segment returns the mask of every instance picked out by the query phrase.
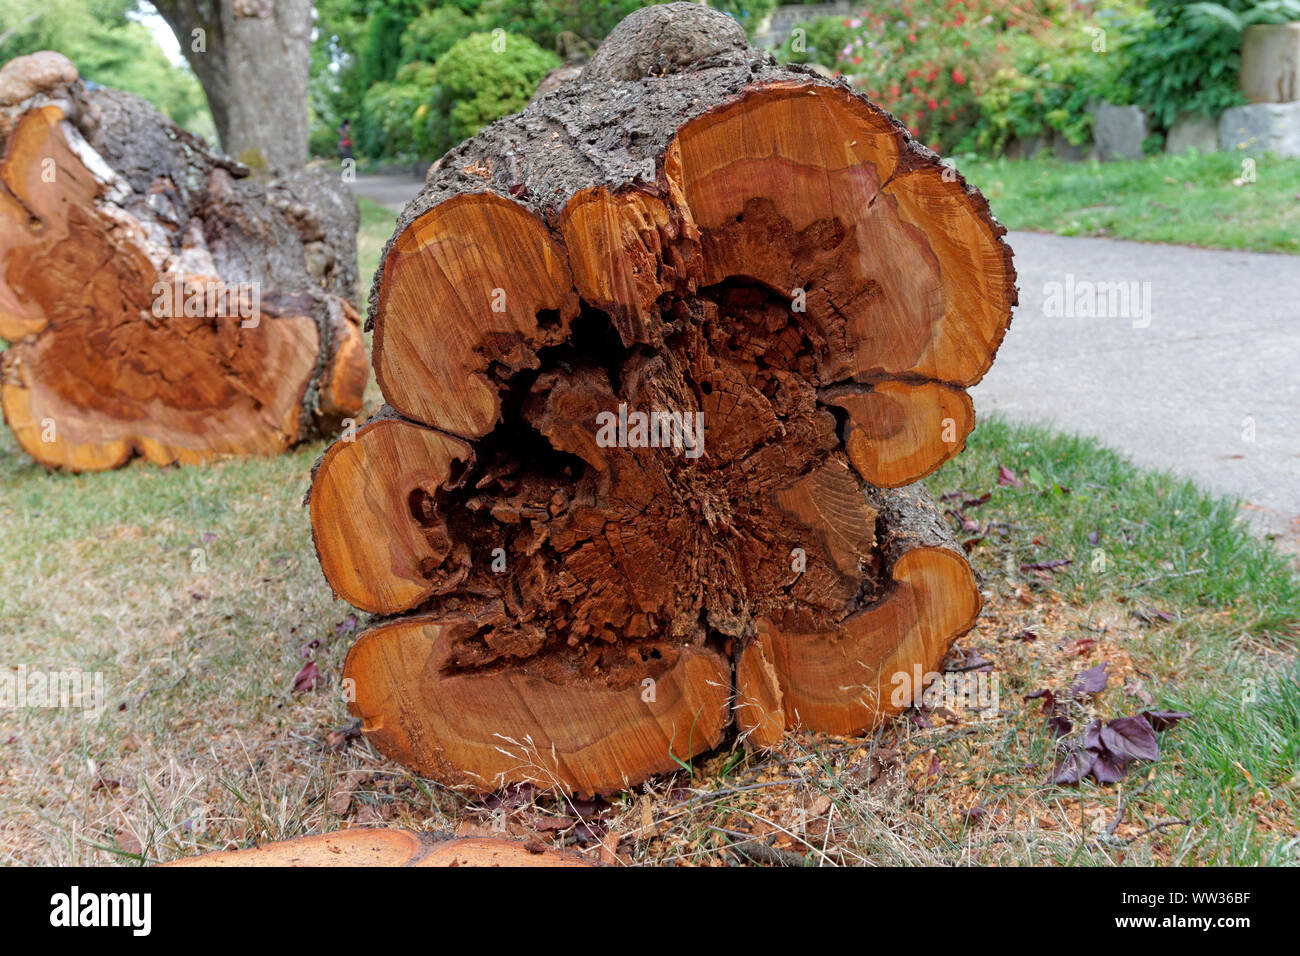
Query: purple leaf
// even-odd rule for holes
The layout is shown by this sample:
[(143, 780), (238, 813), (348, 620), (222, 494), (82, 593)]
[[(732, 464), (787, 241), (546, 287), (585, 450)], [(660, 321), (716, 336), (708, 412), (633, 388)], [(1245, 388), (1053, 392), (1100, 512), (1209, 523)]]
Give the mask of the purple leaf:
[(308, 661), (294, 678), (293, 693), (300, 693), (312, 690), (315, 686), (319, 676), (317, 666), (314, 661)]
[(1133, 758), (1151, 761), (1159, 759), (1159, 747), (1154, 729), (1144, 716), (1123, 717), (1110, 721), (1101, 729), (1100, 736), (1107, 749), (1125, 762)]
[(1015, 472), (1003, 466), (999, 466), (997, 484), (1001, 486), (1023, 487), (1024, 483), (1016, 476)]
[(1127, 763), (1109, 751), (1104, 751), (1095, 755), (1088, 770), (1097, 782), (1103, 784), (1120, 782), (1125, 778), (1127, 771), (1126, 767)]
[(1047, 721), (1048, 725), (1054, 732), (1057, 737), (1064, 737), (1072, 731), (1073, 725), (1071, 721), (1063, 715), (1058, 714), (1052, 717)]
[(1090, 532), (1087, 537), (1090, 544), (1094, 546), (1098, 546), (1100, 537), (1098, 531), (1096, 530)]
[(1049, 689), (1041, 689), (1025, 696), (1025, 700), (1043, 699), (1042, 713), (1050, 713), (1056, 711), (1058, 703), (1055, 694)]
[(1070, 753), (1055, 766), (1051, 780), (1052, 783), (1064, 785), (1077, 785), (1080, 781), (1090, 770), (1094, 759), (1092, 755), (1085, 752), (1076, 750)]
[(1098, 719), (1094, 719), (1085, 730), (1084, 741), (1084, 746), (1086, 750), (1094, 753), (1098, 753), (1106, 749), (1105, 745), (1101, 737), (1101, 721)]
[(1141, 713), (1147, 720), (1155, 731), (1160, 732), (1175, 726), (1181, 720), (1191, 718), (1192, 714), (1188, 712), (1174, 711), (1157, 711), (1145, 710)]
[(1101, 693), (1106, 687), (1108, 680), (1108, 665), (1105, 661), (1077, 675), (1070, 689), (1070, 693), (1075, 696), (1084, 695), (1093, 695)]

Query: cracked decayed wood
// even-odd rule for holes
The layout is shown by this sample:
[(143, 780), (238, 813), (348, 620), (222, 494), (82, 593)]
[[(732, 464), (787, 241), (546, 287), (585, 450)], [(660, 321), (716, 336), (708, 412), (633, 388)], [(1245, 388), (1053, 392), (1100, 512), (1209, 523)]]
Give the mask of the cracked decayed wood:
[(221, 456), (277, 453), (308, 437), (331, 433), (360, 410), (367, 370), (359, 317), (349, 300), (354, 293), (356, 208), (346, 189), (324, 173), (304, 171), (261, 185), (243, 178), (248, 171), (213, 153), (137, 97), (106, 88), (87, 90), (66, 58), (47, 52), (14, 59), (0, 71), (0, 337), (11, 343), (0, 361), (0, 404), (21, 448), (43, 465), (81, 471), (116, 467), (137, 454), (159, 464), (200, 462)]
[(981, 601), (967, 562), (917, 481), (960, 450), (975, 421), (966, 389), (990, 366), (1016, 298), (1009, 252), (984, 200), (886, 114), (847, 88), (749, 49), (735, 21), (695, 4), (672, 4), (638, 10), (613, 32), (580, 76), (446, 154), (400, 219), (371, 294), (375, 370), (389, 406), (319, 463), (310, 500), (321, 568), (339, 596), (383, 616), (357, 641), (344, 666), (366, 734), (384, 753), (438, 780), (479, 790), (521, 780), (581, 793), (616, 791), (715, 747), (733, 727), (759, 746), (792, 729), (858, 733), (898, 710), (891, 675), (935, 671), (953, 640), (973, 624)]

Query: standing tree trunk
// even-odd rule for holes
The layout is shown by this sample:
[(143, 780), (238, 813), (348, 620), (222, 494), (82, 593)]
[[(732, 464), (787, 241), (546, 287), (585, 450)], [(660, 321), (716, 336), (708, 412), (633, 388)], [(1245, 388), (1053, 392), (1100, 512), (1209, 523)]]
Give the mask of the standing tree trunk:
[(186, 58), (202, 84), (223, 150), (254, 170), (292, 171), (305, 164), (308, 153), (308, 119), (307, 106), (313, 0), (159, 0), (154, 4), (175, 33)]
[(0, 355), (0, 408), (23, 449), (43, 465), (85, 471), (116, 467), (138, 454), (160, 464), (201, 462), (218, 456), (277, 453), (308, 437), (335, 432), (344, 418), (359, 415), (367, 373), (360, 319), (350, 301), (356, 290), (357, 203), (337, 177), (312, 169), (254, 182), (244, 167), (212, 152), (136, 96), (105, 88), (86, 91), (71, 63), (58, 53), (44, 52), (10, 61), (0, 72), (0, 337), (14, 344)]
[(984, 375), (1005, 332), (1016, 293), (1010, 253), (984, 199), (887, 114), (847, 88), (753, 50), (730, 17), (682, 2), (634, 12), (605, 41), (581, 76), (447, 154), (402, 216), (371, 295), (375, 370), (389, 407), (319, 462), (309, 500), (318, 558), (337, 595), (382, 616), (353, 646), (345, 666), (365, 732), (383, 752), (433, 778), (481, 789), (523, 779), (585, 794), (619, 789), (716, 746), (733, 726), (755, 745), (771, 745), (788, 729), (856, 734), (912, 703), (957, 636), (972, 627), (982, 602), (965, 557), (917, 481), (961, 449), (974, 420), (966, 388)]

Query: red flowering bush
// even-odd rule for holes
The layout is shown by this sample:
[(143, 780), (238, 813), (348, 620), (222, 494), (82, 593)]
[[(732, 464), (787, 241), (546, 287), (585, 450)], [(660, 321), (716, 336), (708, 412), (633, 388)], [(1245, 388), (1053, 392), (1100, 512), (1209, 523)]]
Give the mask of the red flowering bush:
[(1005, 118), (1013, 94), (1029, 98), (1030, 112), (1047, 112), (1034, 108), (1042, 61), (1056, 56), (1066, 35), (1087, 42), (1086, 24), (1100, 0), (878, 0), (851, 17), (809, 31), (809, 37), (834, 37), (843, 43), (831, 58), (826, 50), (816, 50), (817, 59), (840, 70), (870, 98), (893, 112), (919, 139), (939, 151), (974, 148), (999, 148), (1019, 124)]

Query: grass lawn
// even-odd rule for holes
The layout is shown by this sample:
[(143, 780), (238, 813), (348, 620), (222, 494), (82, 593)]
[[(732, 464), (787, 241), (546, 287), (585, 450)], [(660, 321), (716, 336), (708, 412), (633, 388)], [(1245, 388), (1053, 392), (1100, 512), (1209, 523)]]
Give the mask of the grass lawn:
[[(1300, 582), (1284, 558), (1236, 521), (1236, 507), (1171, 476), (1140, 471), (1092, 442), (984, 419), (961, 455), (929, 479), (960, 525), (986, 602), (979, 624), (960, 644), (955, 666), (983, 658), (1001, 687), (997, 713), (987, 719), (962, 709), (913, 714), (861, 740), (791, 737), (775, 753), (755, 755), (728, 745), (682, 771), (608, 803), (578, 804), (527, 791), (476, 801), (409, 774), (351, 736), (337, 681), (343, 658), (364, 621), (329, 593), (313, 554), (302, 497), (321, 442), (276, 458), (227, 461), (203, 468), (165, 469), (139, 464), (101, 475), (48, 474), (20, 454), (8, 429), (0, 429), (0, 623), (6, 668), (102, 672), (109, 706), (92, 720), (73, 709), (0, 709), (0, 863), (139, 863), (349, 826), (388, 824), (471, 833), (496, 832), (577, 846), (595, 857), (627, 863), (718, 863), (739, 852), (769, 861), (820, 863), (940, 863), (1239, 864), (1300, 862), (1300, 688), (1296, 659)], [(1033, 690), (1067, 688), (1075, 674), (1104, 661), (1111, 675), (1104, 692), (1070, 704), (1073, 742), (1087, 723), (1152, 709), (1185, 710), (1194, 715), (1161, 735), (1161, 758), (1134, 766), (1122, 784), (1063, 786), (1049, 782), (1058, 747)], [(362, 269), (369, 277), (394, 215), (363, 202)], [(321, 675), (312, 690), (294, 693), (295, 675), (312, 660)], [(751, 837), (763, 842), (760, 850), (728, 847)], [(1000, 466), (1021, 484), (998, 484)]]
[[(384, 245), (392, 235), (395, 227), (396, 213), (374, 201), (363, 197), (358, 200), (361, 215), (358, 237), (358, 257), (361, 286), (368, 288), (379, 262), (379, 258)], [(366, 298), (363, 294), (361, 301), (364, 308)]]
[(1098, 236), (1215, 248), (1300, 253), (1300, 160), (1255, 156), (1254, 182), (1243, 182), (1243, 156), (1235, 153), (1188, 154), (1163, 155), (1137, 160), (1071, 163), (1050, 159), (1016, 160), (955, 159), (958, 169), (987, 196), (998, 217), (1011, 229), (1051, 232), (1071, 236)]

